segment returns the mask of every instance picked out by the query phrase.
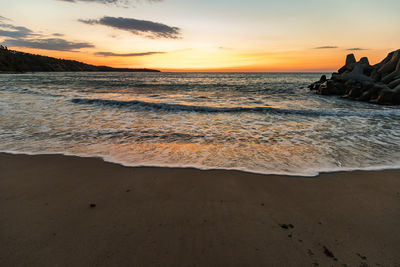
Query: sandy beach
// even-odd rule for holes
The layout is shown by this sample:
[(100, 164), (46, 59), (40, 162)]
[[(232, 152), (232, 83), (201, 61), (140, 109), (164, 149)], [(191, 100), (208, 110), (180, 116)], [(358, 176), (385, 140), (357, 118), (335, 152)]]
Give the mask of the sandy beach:
[(400, 174), (399, 170), (375, 171), (361, 171), (323, 174), (318, 177), (310, 178), (259, 175), (235, 171), (156, 168), (129, 168), (105, 162), (96, 158), (83, 158), (53, 155), (35, 156), (0, 154), (0, 266), (400, 266)]

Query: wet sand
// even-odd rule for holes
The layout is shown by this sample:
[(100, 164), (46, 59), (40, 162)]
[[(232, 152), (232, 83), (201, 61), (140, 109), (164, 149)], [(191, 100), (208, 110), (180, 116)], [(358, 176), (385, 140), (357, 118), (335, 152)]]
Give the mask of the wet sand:
[(400, 170), (372, 171), (361, 171), (323, 174), (315, 178), (258, 175), (235, 171), (156, 168), (129, 168), (104, 162), (100, 159), (49, 155), (35, 156), (0, 154), (0, 266), (400, 266)]

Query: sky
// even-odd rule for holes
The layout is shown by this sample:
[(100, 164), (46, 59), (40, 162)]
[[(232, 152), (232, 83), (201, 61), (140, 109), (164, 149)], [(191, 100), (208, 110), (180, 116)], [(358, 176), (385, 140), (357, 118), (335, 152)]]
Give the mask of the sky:
[(400, 48), (400, 21), (399, 16), (400, 0), (303, 0), (249, 0), (245, 1), (233, 0), (37, 0), (0, 0), (0, 43), (16, 50), (61, 58), (77, 60), (90, 64), (116, 67), (153, 68), (165, 71), (300, 71), (308, 72), (333, 71), (342, 66), (347, 54), (354, 53), (357, 58), (368, 56), (372, 64), (379, 63), (389, 52)]

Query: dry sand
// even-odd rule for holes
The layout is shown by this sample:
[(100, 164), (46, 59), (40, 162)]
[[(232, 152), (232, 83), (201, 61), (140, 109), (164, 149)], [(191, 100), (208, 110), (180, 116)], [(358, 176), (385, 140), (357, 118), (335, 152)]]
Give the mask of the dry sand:
[(35, 156), (0, 154), (0, 266), (314, 266), (400, 266), (400, 171), (396, 170), (321, 174), (318, 178), (308, 178), (259, 175), (233, 171), (156, 168), (128, 168), (104, 162), (100, 159), (71, 157), (51, 155)]

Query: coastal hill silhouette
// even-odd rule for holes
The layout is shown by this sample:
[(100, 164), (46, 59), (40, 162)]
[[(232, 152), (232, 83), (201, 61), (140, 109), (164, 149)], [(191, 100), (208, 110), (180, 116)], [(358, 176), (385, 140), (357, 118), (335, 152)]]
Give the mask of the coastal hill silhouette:
[(114, 68), (106, 66), (96, 66), (72, 60), (67, 60), (21, 52), (17, 51), (11, 50), (4, 46), (0, 46), (0, 72), (22, 73), (25, 72), (78, 72), (82, 71), (93, 72), (160, 72), (159, 70), (140, 68)]

